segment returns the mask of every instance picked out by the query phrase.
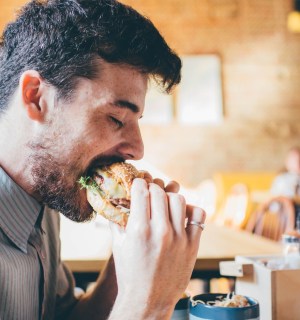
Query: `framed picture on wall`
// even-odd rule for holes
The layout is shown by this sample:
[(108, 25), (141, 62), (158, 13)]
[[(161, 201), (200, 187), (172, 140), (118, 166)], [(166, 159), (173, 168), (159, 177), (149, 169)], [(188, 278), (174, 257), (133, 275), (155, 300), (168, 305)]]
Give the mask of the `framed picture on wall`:
[(215, 54), (182, 56), (183, 65), (182, 70), (182, 80), (178, 88), (176, 101), (177, 119), (179, 123), (190, 124), (219, 123), (223, 118), (223, 101), (222, 90), (221, 67), (221, 60), (219, 56)]
[(221, 66), (221, 58), (216, 54), (202, 54), (198, 55), (182, 56), (182, 78), (181, 82), (172, 94), (163, 93), (157, 84), (153, 81), (150, 82), (148, 91), (146, 96), (144, 116), (140, 124), (168, 125), (174, 122), (191, 125), (198, 124), (210, 124), (219, 123), (223, 118), (223, 102), (222, 89)]

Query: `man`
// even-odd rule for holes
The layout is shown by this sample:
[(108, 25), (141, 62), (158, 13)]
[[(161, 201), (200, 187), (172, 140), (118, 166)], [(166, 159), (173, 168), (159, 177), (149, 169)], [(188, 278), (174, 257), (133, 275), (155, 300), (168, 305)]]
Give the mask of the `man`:
[[(126, 230), (111, 224), (113, 239), (113, 255), (97, 282), (94, 290), (75, 299), (73, 292), (73, 277), (59, 259), (59, 211), (74, 221), (85, 221), (92, 218), (92, 209), (77, 182), (80, 177), (88, 173), (93, 167), (130, 159), (140, 159), (143, 155), (143, 146), (138, 121), (142, 116), (149, 77), (155, 77), (167, 91), (180, 81), (180, 59), (172, 52), (151, 22), (129, 7), (112, 0), (35, 0), (23, 8), (15, 22), (8, 25), (3, 35), (0, 52), (0, 242), (0, 319), (7, 319), (154, 319), (169, 319), (176, 303), (187, 286), (196, 258), (204, 215), (201, 209), (186, 205), (183, 197), (177, 194), (178, 186), (174, 181), (165, 187), (161, 181), (135, 180), (132, 187), (131, 213)], [(186, 216), (190, 222), (185, 226)]]

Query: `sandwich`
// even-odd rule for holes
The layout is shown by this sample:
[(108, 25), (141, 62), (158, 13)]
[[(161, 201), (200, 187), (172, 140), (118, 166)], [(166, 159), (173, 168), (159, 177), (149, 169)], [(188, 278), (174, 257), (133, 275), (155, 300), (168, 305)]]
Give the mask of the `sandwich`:
[(86, 189), (87, 199), (94, 211), (107, 219), (120, 225), (121, 226), (125, 227), (130, 213), (130, 201), (131, 199), (130, 194), (132, 183), (135, 178), (144, 178), (144, 174), (140, 172), (131, 164), (123, 162), (119, 162), (103, 167), (94, 169), (90, 177), (81, 177), (79, 181), (82, 187)]

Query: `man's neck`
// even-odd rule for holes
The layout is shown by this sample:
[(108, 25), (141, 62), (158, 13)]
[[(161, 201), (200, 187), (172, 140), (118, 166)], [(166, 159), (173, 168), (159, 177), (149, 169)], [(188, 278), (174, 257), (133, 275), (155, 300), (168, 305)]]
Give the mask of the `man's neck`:
[(29, 194), (33, 196), (32, 186), (33, 182), (31, 176), (31, 171), (29, 157), (26, 153), (26, 148), (24, 145), (20, 145), (16, 144), (10, 140), (9, 147), (7, 142), (6, 145), (4, 138), (0, 144), (0, 167), (6, 172), (9, 177), (25, 191)]
[(32, 170), (32, 151), (29, 144), (31, 143), (35, 133), (35, 122), (28, 118), (17, 93), (15, 94), (4, 112), (0, 114), (0, 165), (13, 181), (17, 184), (26, 192), (36, 198), (33, 194), (33, 181), (31, 172)]

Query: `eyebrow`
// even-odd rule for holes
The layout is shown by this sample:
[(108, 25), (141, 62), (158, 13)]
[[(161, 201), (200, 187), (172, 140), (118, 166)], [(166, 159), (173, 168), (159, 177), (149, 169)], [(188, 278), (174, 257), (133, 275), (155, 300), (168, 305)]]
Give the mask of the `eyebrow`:
[(134, 113), (138, 113), (140, 111), (139, 107), (135, 104), (125, 100), (118, 100), (111, 104), (114, 106), (121, 108), (126, 108), (130, 110)]

